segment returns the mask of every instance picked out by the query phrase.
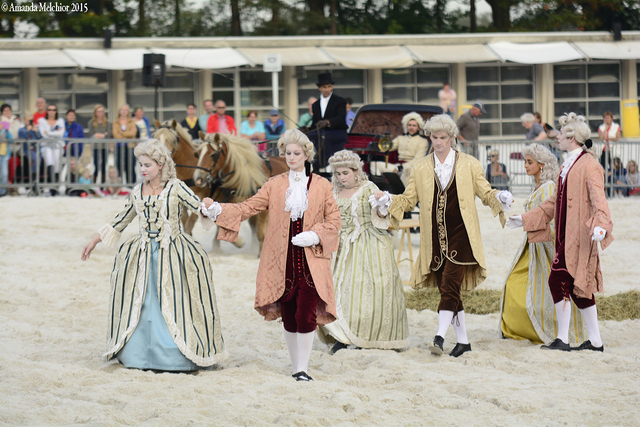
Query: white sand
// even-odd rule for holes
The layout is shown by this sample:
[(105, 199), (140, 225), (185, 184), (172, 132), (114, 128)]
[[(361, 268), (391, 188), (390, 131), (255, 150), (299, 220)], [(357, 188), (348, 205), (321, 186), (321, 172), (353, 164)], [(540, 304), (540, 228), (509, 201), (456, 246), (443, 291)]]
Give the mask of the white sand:
[[(498, 315), (467, 315), (467, 327), (474, 351), (458, 358), (432, 356), (426, 347), (436, 330), (437, 314), (410, 310), (411, 346), (407, 351), (347, 350), (330, 357), (326, 347), (316, 340), (310, 363), (310, 373), (317, 381), (297, 384), (290, 376), (290, 365), (280, 322), (265, 322), (252, 308), (257, 265), (255, 244), (239, 250), (223, 242), (221, 254), (211, 255), (218, 301), (229, 358), (214, 370), (191, 374), (159, 374), (126, 369), (117, 363), (104, 361), (109, 277), (115, 251), (100, 244), (88, 262), (80, 262), (81, 250), (101, 225), (108, 221), (123, 207), (123, 199), (35, 198), (0, 198), (0, 425), (188, 425), (257, 426), (273, 424), (303, 426), (543, 425), (639, 425), (640, 420), (640, 321), (600, 321), (605, 354), (545, 352), (526, 341), (501, 340), (497, 335)], [(616, 199), (610, 201), (616, 241), (601, 255), (606, 295), (638, 288), (640, 237), (637, 224), (640, 200)], [(518, 230), (501, 229), (486, 207), (480, 213), (489, 276), (482, 288), (499, 289), (523, 234)], [(210, 251), (212, 235), (197, 225), (195, 236)], [(456, 336), (450, 328), (444, 350), (452, 349)], [(137, 220), (125, 233), (123, 239), (137, 231)], [(409, 276), (408, 261), (400, 268), (405, 279)], [(242, 236), (251, 241), (250, 229), (243, 225)], [(524, 198), (518, 198), (515, 206), (521, 206)], [(418, 237), (413, 235), (416, 252)]]

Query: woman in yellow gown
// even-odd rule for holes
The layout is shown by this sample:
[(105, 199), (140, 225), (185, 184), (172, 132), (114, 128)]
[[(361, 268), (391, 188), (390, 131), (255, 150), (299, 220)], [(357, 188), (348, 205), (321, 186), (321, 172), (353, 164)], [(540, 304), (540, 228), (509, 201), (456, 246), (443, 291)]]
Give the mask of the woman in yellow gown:
[[(529, 243), (527, 234), (525, 234), (508, 273), (502, 294), (501, 303), (500, 331), (504, 338), (519, 339), (527, 339), (537, 344), (552, 342), (556, 336), (555, 308), (548, 284), (550, 268), (554, 255), (554, 225), (552, 221), (548, 241), (536, 243)], [(545, 146), (535, 143), (526, 146), (523, 151), (526, 173), (535, 178), (535, 188), (524, 203), (525, 212), (532, 210), (552, 195), (555, 190), (555, 180), (558, 175), (558, 165), (556, 157)], [(579, 343), (583, 342), (583, 321), (572, 301), (569, 341)]]

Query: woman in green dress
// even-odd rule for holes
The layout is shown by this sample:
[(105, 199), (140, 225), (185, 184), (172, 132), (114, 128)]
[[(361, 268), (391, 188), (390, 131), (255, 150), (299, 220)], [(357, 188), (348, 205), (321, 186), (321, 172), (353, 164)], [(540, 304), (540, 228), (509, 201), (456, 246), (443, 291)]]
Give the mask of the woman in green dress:
[[(528, 242), (528, 235), (525, 234), (508, 273), (502, 294), (501, 303), (500, 331), (504, 338), (519, 339), (527, 339), (536, 344), (552, 342), (556, 336), (555, 306), (548, 285), (551, 264), (554, 256), (554, 225), (552, 221), (548, 235), (548, 241), (533, 243)], [(555, 155), (542, 145), (537, 143), (532, 143), (523, 149), (526, 173), (534, 178), (535, 189), (528, 197), (524, 204), (525, 213), (534, 209), (555, 192), (555, 180), (558, 175), (558, 163)], [(583, 342), (583, 322), (573, 302), (571, 303), (570, 341), (579, 343)]]
[(342, 225), (340, 232), (339, 248), (332, 261), (332, 272), (336, 297), (337, 320), (318, 329), (319, 338), (326, 343), (334, 343), (332, 353), (351, 345), (361, 348), (402, 349), (409, 346), (408, 322), (401, 279), (395, 260), (393, 246), (388, 233), (389, 219), (383, 219), (373, 212), (368, 200), (378, 188), (368, 180), (362, 169), (362, 162), (358, 155), (348, 150), (341, 150), (328, 159), (334, 173), (332, 180), (334, 188), (333, 193), (340, 209)]

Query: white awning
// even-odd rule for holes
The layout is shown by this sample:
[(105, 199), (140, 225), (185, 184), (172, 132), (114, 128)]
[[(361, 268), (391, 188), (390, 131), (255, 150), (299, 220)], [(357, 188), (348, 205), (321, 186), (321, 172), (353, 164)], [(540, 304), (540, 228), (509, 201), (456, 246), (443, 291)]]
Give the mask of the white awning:
[(441, 63), (471, 63), (478, 62), (499, 61), (501, 59), (484, 45), (480, 44), (472, 44), (466, 45), (410, 45), (404, 46), (410, 51), (422, 62)]
[(518, 63), (529, 64), (539, 64), (563, 62), (580, 59), (585, 57), (568, 42), (532, 43), (522, 43), (498, 42), (496, 43), (491, 43), (487, 46), (504, 60)]
[(165, 55), (165, 63), (169, 66), (198, 69), (218, 69), (231, 68), (246, 65), (254, 65), (240, 53), (236, 49), (230, 48), (177, 49), (162, 48), (153, 48), (151, 52)]
[(126, 70), (141, 69), (143, 62), (143, 55), (151, 52), (143, 48), (133, 48), (131, 49), (63, 49), (65, 53), (71, 57), (75, 61), (83, 68), (93, 68), (107, 70)]
[(590, 58), (595, 59), (606, 59), (627, 60), (640, 59), (640, 41), (621, 41), (617, 42), (575, 42), (574, 44), (585, 54)]
[(69, 67), (76, 67), (80, 65), (59, 49), (49, 49), (47, 50), (4, 50), (0, 51), (0, 68), (46, 68)]
[(362, 69), (403, 68), (414, 65), (414, 60), (412, 56), (400, 46), (382, 46), (378, 47), (322, 47), (323, 50), (337, 61), (349, 68)]
[(238, 50), (252, 62), (259, 65), (263, 64), (265, 54), (281, 54), (282, 66), (303, 66), (334, 63), (335, 61), (321, 50), (315, 47), (293, 47), (289, 48), (238, 48)]

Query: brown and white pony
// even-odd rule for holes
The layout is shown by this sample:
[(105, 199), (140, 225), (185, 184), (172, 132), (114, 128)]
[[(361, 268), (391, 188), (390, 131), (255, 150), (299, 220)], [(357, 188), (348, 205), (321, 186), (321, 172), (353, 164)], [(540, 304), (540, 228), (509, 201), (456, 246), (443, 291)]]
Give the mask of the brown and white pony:
[[(204, 142), (198, 150), (199, 157), (198, 166), (193, 176), (196, 185), (202, 188), (212, 188), (214, 192), (214, 200), (226, 203), (235, 203), (243, 201), (257, 193), (258, 189), (264, 184), (269, 177), (274, 176), (289, 170), (284, 159), (280, 157), (270, 158), (264, 158), (259, 155), (254, 144), (243, 138), (227, 135), (215, 134), (205, 135), (201, 133), (200, 137)], [(266, 230), (268, 213), (265, 211), (249, 220), (259, 242), (259, 251), (261, 252)]]

